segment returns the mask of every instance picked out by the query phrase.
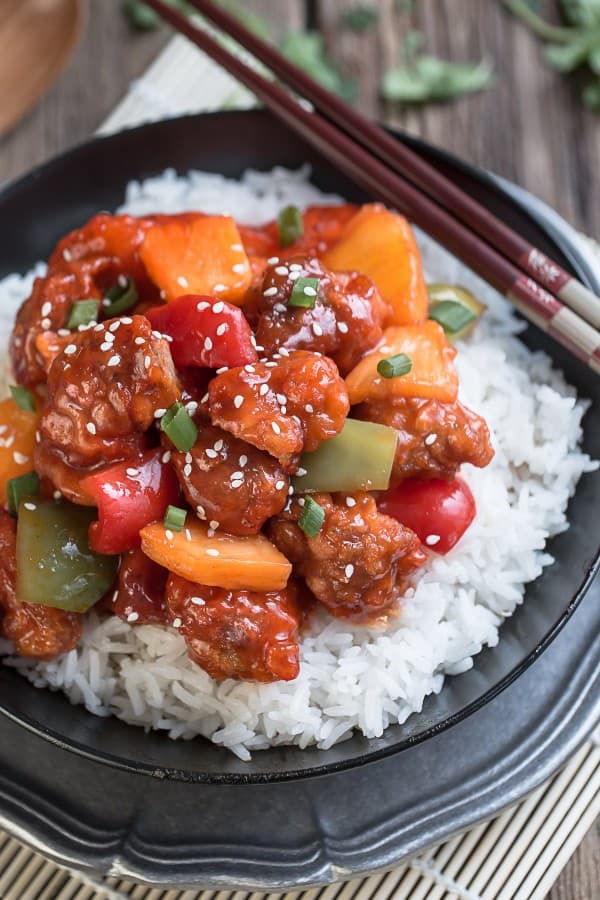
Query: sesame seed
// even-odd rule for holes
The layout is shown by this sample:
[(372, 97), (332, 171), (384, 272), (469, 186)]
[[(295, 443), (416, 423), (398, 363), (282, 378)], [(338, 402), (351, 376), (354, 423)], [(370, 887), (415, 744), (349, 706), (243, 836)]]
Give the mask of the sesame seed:
[(308, 285), (303, 288), (303, 293), (307, 296), (314, 297), (317, 295), (317, 291), (312, 287)]
[(18, 451), (13, 451), (13, 457), (14, 461), (19, 465), (25, 465), (29, 460), (29, 456), (25, 455)]
[(219, 551), (216, 549), (210, 548), (205, 550), (206, 555), (216, 557), (220, 555)]
[(290, 356), (290, 352), (284, 347), (280, 347), (279, 350), (279, 354), (283, 357), (288, 357)]
[(201, 400), (201, 401), (203, 404), (208, 402), (209, 398), (209, 394), (207, 391), (203, 396)]
[(169, 539), (169, 541), (173, 540), (174, 534), (173, 536), (173, 532), (169, 529), (165, 529), (165, 535), (168, 541)]
[(52, 310), (52, 305), (49, 301), (45, 301), (41, 308), (41, 315), (44, 317), (49, 316)]
[[(62, 328), (58, 330), (57, 334), (62, 337), (65, 337), (70, 335), (70, 331), (68, 329)], [(16, 344), (16, 338), (14, 343), (18, 346), (20, 346), (20, 344)], [(104, 326), (97, 326), (97, 328), (101, 328)]]
[(72, 260), (72, 256), (71, 252), (67, 249), (64, 249), (62, 254), (63, 258), (66, 262), (70, 262)]
[[(40, 443), (41, 441), (41, 434), (38, 429), (35, 433), (35, 439), (36, 443)], [(6, 430), (6, 426), (2, 426), (2, 433)]]
[(72, 344), (70, 344), (65, 347), (64, 351), (63, 351), (65, 355), (71, 355), (75, 353), (77, 349), (76, 345)]
[(188, 450), (185, 455), (185, 462), (188, 464), (192, 462), (192, 455)]
[(290, 487), (288, 489), (288, 495), (291, 496), (294, 494), (294, 488), (291, 484)]
[(108, 342), (103, 342), (100, 347), (100, 350), (104, 352), (110, 351), (112, 348), (112, 343)]
[(190, 416), (194, 416), (197, 411), (199, 405), (197, 401), (188, 401), (185, 405), (186, 410)]
[(139, 475), (139, 471), (137, 468), (133, 467), (128, 467), (126, 470), (126, 474), (130, 477), (135, 477)]
[(209, 527), (214, 530), (218, 529), (220, 524), (219, 521), (215, 520), (211, 520), (209, 523)]
[(273, 431), (276, 435), (280, 435), (281, 433), (281, 429), (277, 422), (271, 422), (271, 426)]
[(106, 298), (105, 297), (102, 301), (102, 306), (105, 308), (110, 307), (112, 302), (110, 299)]
[(239, 458), (239, 464), (242, 468), (247, 464), (248, 460), (248, 459), (247, 455), (242, 454)]
[(241, 274), (245, 272), (246, 267), (244, 263), (237, 263), (232, 266), (232, 271), (237, 274)]
[(274, 296), (276, 295), (278, 291), (277, 287), (273, 286), (268, 288), (263, 292), (263, 296), (267, 297)]
[(127, 615), (127, 621), (128, 623), (132, 623), (136, 622), (139, 618), (139, 613), (134, 611)]
[(43, 318), (41, 322), (41, 328), (44, 330), (49, 330), (51, 327), (51, 320), (48, 318)]
[(203, 598), (199, 597), (191, 597), (190, 600), (193, 604), (200, 606), (204, 606), (205, 605), (205, 601)]
[(429, 535), (425, 538), (425, 543), (429, 546), (433, 546), (437, 544), (441, 539), (441, 535), (439, 535), (433, 534)]
[(62, 492), (59, 490), (55, 490), (53, 494), (53, 498), (57, 500), (61, 499), (62, 495)]
[(280, 480), (276, 482), (275, 487), (276, 490), (282, 490), (285, 486), (285, 482), (284, 480)]
[(210, 308), (210, 304), (206, 301), (201, 301), (196, 305), (197, 310), (201, 312), (206, 310)]
[(25, 502), (24, 505), (25, 509), (32, 511), (36, 510), (36, 508), (37, 508), (35, 504), (30, 502)]
[(134, 343), (139, 346), (140, 346), (146, 343), (146, 339), (140, 336), (134, 339)]
[(287, 267), (283, 265), (279, 266), (277, 266), (274, 270), (276, 274), (283, 276), (285, 276), (289, 275), (289, 271)]
[(120, 363), (121, 359), (119, 355), (113, 355), (108, 361), (107, 365), (111, 367), (117, 366)]
[(207, 448), (205, 452), (207, 456), (211, 459), (213, 459), (217, 458), (217, 452), (211, 448)]
[(115, 337), (113, 333), (109, 332), (105, 335), (104, 341), (111, 343), (110, 344), (114, 343), (115, 339)]
[(345, 575), (347, 579), (351, 578), (354, 572), (354, 567), (352, 564), (348, 564), (345, 568)]
[(298, 498), (298, 506), (299, 504), (302, 508), (305, 504), (305, 498)]
[(181, 618), (177, 617), (173, 619), (172, 626), (173, 628), (178, 629), (182, 626), (182, 622)]
[(192, 538), (191, 532), (189, 528), (186, 528), (185, 531), (186, 539), (191, 542)]
[(317, 336), (322, 336), (323, 334), (323, 330), (321, 326), (316, 322), (315, 321), (312, 325), (312, 327), (313, 333)]
[(91, 435), (95, 435), (96, 433), (96, 427), (94, 423), (89, 421), (86, 425), (86, 429)]
[(259, 345), (255, 342), (254, 338), (252, 336), (251, 340), (253, 344), (253, 345), (257, 351), (258, 352), (264, 351), (264, 347)]
[(154, 417), (157, 418), (162, 418), (166, 413), (166, 408), (157, 408), (154, 412)]
[(117, 282), (120, 287), (124, 289), (127, 287), (128, 281), (127, 277), (125, 275), (121, 274), (118, 277)]
[(120, 320), (116, 320), (116, 321), (112, 323), (109, 327), (109, 331), (113, 333), (117, 331), (120, 326)]
[(225, 307), (224, 308), (224, 303), (223, 301), (219, 301), (213, 305), (212, 310), (213, 314), (218, 314), (222, 313)]
[(286, 313), (287, 311), (287, 307), (282, 303), (275, 303), (273, 307), (273, 311), (280, 313)]
[(147, 371), (150, 368), (151, 364), (151, 357), (147, 354), (144, 359), (144, 366)]
[(284, 394), (277, 393), (276, 396), (277, 402), (281, 405), (285, 405), (287, 402), (287, 398)]
[(255, 367), (249, 364), (247, 364), (244, 366), (244, 370), (248, 373), (254, 373), (255, 371)]
[(241, 487), (243, 483), (243, 480), (239, 479), (235, 479), (230, 482), (232, 489), (237, 489)]
[(292, 281), (296, 281), (300, 276), (301, 278), (301, 272), (297, 271), (291, 271), (289, 275), (289, 280)]
[(356, 504), (356, 500), (353, 497), (350, 496), (346, 497), (346, 504), (349, 508), (353, 508)]
[(273, 265), (279, 262), (279, 258), (278, 256), (269, 257), (267, 261), (269, 265)]
[(236, 471), (231, 474), (230, 479), (234, 480), (235, 479), (244, 479), (244, 475), (243, 471)]
[(280, 409), (282, 414), (285, 415), (287, 414), (287, 406), (285, 405), (281, 405)]
[(204, 341), (204, 348), (206, 351), (210, 351), (213, 347), (213, 343), (210, 337), (207, 336)]
[(425, 443), (427, 446), (431, 446), (437, 439), (437, 434), (435, 433), (430, 433), (425, 439)]
[(183, 473), (185, 477), (189, 477), (191, 475), (192, 471), (192, 467), (189, 463), (184, 466)]
[(297, 470), (296, 475), (298, 477), (302, 477), (306, 475), (307, 474), (307, 470), (303, 467), (299, 467)]
[(291, 263), (288, 268), (292, 271), (297, 271), (301, 272), (303, 268), (302, 264), (296, 263)]
[(215, 451), (221, 451), (223, 447), (224, 443), (223, 439), (218, 439), (213, 446)]
[(233, 243), (235, 244), (230, 245), (230, 249), (235, 252), (242, 252), (244, 248), (242, 244), (238, 243)]
[(218, 283), (214, 285), (213, 290), (215, 292), (221, 292), (226, 290), (227, 288), (228, 287), (224, 284), (222, 283)]
[(348, 325), (344, 322), (337, 322), (337, 327), (340, 332), (344, 334), (348, 333), (349, 327), (348, 329)]
[(234, 398), (233, 402), (236, 409), (239, 409), (242, 405), (244, 401), (244, 397), (243, 396), (238, 394)]
[(228, 329), (228, 324), (226, 323), (222, 323), (217, 327), (216, 332), (217, 335), (220, 336), (224, 335)]
[(312, 414), (314, 413), (314, 408), (312, 404), (308, 403), (306, 403), (304, 408), (307, 413)]
[(171, 451), (167, 451), (162, 455), (162, 460), (163, 464), (167, 464), (170, 461), (171, 457)]
[(133, 323), (133, 319), (130, 317), (122, 317), (121, 320), (122, 324), (126, 325), (130, 325)]
[[(96, 332), (100, 332), (104, 330), (104, 325), (102, 324), (97, 324), (94, 328), (95, 333)], [(60, 335), (63, 330), (64, 329), (59, 329), (58, 334)]]
[(265, 367), (270, 368), (272, 368), (277, 367), (277, 363), (275, 362), (270, 361), (265, 363)]
[(185, 288), (189, 288), (189, 283), (185, 276), (180, 276), (177, 278), (177, 282), (181, 287)]
[(200, 505), (199, 504), (196, 508), (196, 510), (197, 514), (200, 519), (205, 519), (206, 517), (206, 513), (204, 507)]

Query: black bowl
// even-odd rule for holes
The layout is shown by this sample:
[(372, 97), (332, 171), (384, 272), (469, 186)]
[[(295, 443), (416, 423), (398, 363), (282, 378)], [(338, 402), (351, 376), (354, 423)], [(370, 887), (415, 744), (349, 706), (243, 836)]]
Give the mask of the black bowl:
[[(448, 680), (439, 696), (428, 698), (421, 713), (415, 714), (403, 725), (389, 728), (380, 739), (367, 740), (359, 735), (329, 750), (276, 748), (256, 753), (251, 763), (240, 762), (233, 755), (202, 739), (175, 742), (158, 733), (147, 734), (116, 719), (100, 719), (71, 704), (61, 694), (38, 690), (8, 667), (0, 667), (0, 711), (53, 743), (98, 761), (136, 772), (185, 781), (243, 783), (276, 781), (326, 774), (360, 765), (396, 753), (447, 728), (483, 706), (524, 671), (547, 646), (570, 617), (590, 583), (598, 563), (597, 509), (600, 505), (600, 473), (586, 474), (569, 508), (570, 529), (552, 541), (549, 548), (557, 561), (527, 588), (525, 604), (502, 627), (499, 645), (478, 655), (474, 670)], [(59, 237), (102, 209), (113, 209), (121, 203), (126, 182), (158, 174), (170, 166), (183, 173), (193, 167), (237, 177), (247, 166), (267, 170), (278, 164), (293, 168), (309, 161), (316, 185), (360, 202), (369, 198), (267, 113), (255, 111), (195, 116), (153, 124), (87, 143), (37, 169), (0, 194), (0, 275), (28, 269), (36, 260), (47, 257)], [(598, 291), (600, 284), (574, 242), (556, 234), (527, 209), (528, 205), (507, 185), (416, 140), (399, 136), (540, 248)], [(536, 330), (529, 328), (523, 338), (530, 347), (546, 349), (581, 393), (595, 401), (586, 419), (584, 449), (595, 457), (600, 456), (600, 383), (585, 367)]]

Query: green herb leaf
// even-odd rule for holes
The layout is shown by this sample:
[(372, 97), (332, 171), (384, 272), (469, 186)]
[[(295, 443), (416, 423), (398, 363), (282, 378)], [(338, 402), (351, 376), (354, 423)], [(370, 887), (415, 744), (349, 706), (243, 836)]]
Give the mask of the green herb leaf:
[(563, 72), (570, 72), (586, 62), (590, 51), (590, 42), (588, 37), (575, 40), (571, 43), (563, 44), (548, 44), (544, 49), (544, 55), (546, 60), (557, 70)]
[(126, 0), (123, 6), (125, 14), (133, 27), (146, 31), (155, 29), (158, 25), (160, 21), (160, 16), (139, 0)]
[(29, 496), (38, 496), (40, 489), (40, 480), (35, 470), (22, 475), (9, 480), (6, 487), (7, 505), (10, 515), (16, 518), (18, 515), (19, 508), (22, 498)]
[(575, 26), (585, 28), (591, 28), (600, 27), (600, 0), (560, 0), (560, 5), (563, 16), (568, 23)]
[(412, 368), (412, 360), (406, 353), (401, 353), (384, 359), (380, 360), (377, 366), (377, 370), (378, 374), (387, 379), (398, 377), (409, 373)]
[(77, 328), (81, 325), (87, 325), (93, 321), (97, 321), (100, 303), (97, 299), (87, 299), (85, 300), (75, 301), (71, 309), (70, 315), (67, 324), (67, 328), (73, 330)]
[(301, 210), (296, 206), (290, 205), (281, 210), (278, 217), (278, 227), (280, 246), (287, 247), (293, 244), (303, 233), (303, 220)]
[(358, 6), (347, 10), (340, 16), (341, 26), (356, 33), (365, 33), (377, 24), (379, 17), (379, 9), (375, 6), (370, 5), (368, 6)]
[(198, 428), (181, 402), (177, 401), (167, 411), (161, 420), (161, 428), (169, 438), (173, 445), (181, 452), (188, 452), (194, 445), (198, 435)]
[(181, 532), (185, 524), (187, 513), (185, 509), (170, 505), (169, 505), (165, 513), (164, 520), (164, 528), (172, 531)]
[(280, 49), (284, 56), (328, 89), (349, 101), (354, 99), (356, 91), (356, 86), (354, 82), (343, 75), (325, 53), (321, 34), (314, 31), (302, 31), (286, 33), (280, 44)]
[(307, 308), (314, 308), (318, 294), (320, 279), (313, 277), (299, 277), (294, 283), (288, 302), (288, 306)]
[(383, 77), (382, 92), (385, 99), (394, 102), (413, 103), (448, 100), (489, 87), (492, 82), (492, 71), (489, 62), (485, 60), (478, 63), (456, 63), (448, 62), (432, 56), (420, 56), (412, 66), (400, 67), (388, 71)]
[(299, 528), (309, 537), (314, 537), (318, 534), (322, 527), (325, 519), (325, 513), (322, 507), (310, 497), (306, 497), (302, 511), (298, 523)]
[(24, 411), (35, 412), (36, 410), (36, 404), (34, 395), (31, 391), (21, 386), (15, 385), (10, 385), (10, 391), (13, 399), (17, 406)]

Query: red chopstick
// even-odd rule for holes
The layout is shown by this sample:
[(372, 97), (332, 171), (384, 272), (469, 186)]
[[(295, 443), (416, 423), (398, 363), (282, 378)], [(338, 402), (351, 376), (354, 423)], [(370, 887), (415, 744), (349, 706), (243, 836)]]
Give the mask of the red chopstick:
[(368, 119), (342, 99), (326, 89), (283, 56), (277, 49), (247, 29), (240, 21), (210, 0), (188, 0), (197, 10), (248, 50), (289, 87), (314, 104), (317, 110), (326, 116), (405, 178), (407, 177), (515, 264), (572, 308), (596, 328), (600, 327), (600, 298), (519, 234), (508, 226), (409, 147), (397, 141), (376, 123)]
[(247, 65), (184, 15), (160, 0), (145, 0), (146, 4), (255, 93), (262, 102), (304, 140), (364, 189), (387, 204), (398, 209), (510, 299), (523, 314), (600, 374), (600, 333), (536, 281), (524, 273), (515, 265), (416, 187), (391, 170), (380, 160), (325, 118), (294, 98), (277, 84), (269, 80)]

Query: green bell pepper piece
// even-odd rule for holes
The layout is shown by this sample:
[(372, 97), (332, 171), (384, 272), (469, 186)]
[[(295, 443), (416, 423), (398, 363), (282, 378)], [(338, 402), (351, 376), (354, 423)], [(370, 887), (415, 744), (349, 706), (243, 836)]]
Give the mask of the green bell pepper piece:
[(40, 604), (74, 612), (85, 612), (107, 592), (115, 581), (118, 565), (118, 557), (100, 555), (91, 550), (88, 541), (89, 524), (98, 517), (95, 508), (82, 507), (64, 502), (46, 501), (34, 497), (23, 499), (20, 504), (17, 531), (17, 595), (20, 600)]
[(292, 481), (295, 492), (301, 493), (320, 492), (351, 492), (363, 490), (384, 490), (388, 488), (397, 444), (397, 431), (390, 426), (359, 420), (347, 419), (339, 434), (321, 444), (317, 450), (303, 454), (300, 460), (300, 473), (306, 469), (306, 474), (297, 474)]

